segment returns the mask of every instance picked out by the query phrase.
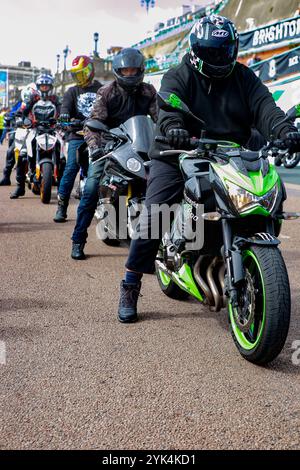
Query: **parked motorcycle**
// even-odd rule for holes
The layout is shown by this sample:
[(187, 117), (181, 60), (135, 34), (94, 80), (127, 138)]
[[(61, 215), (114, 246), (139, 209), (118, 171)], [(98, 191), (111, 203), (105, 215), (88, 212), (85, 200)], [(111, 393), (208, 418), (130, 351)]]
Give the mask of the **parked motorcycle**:
[[(186, 299), (190, 295), (217, 312), (224, 308), (228, 310), (231, 334), (238, 350), (245, 359), (256, 364), (266, 364), (275, 359), (283, 347), (289, 330), (290, 314), (290, 285), (284, 260), (278, 247), (280, 243), (278, 239), (282, 221), (298, 218), (300, 214), (283, 212), (283, 203), (286, 198), (285, 188), (274, 166), (268, 162), (269, 151), (285, 148), (284, 142), (279, 140), (270, 143), (259, 152), (246, 151), (238, 145), (231, 142), (206, 139), (204, 130), (200, 139), (191, 139), (191, 145), (196, 148), (190, 151), (180, 150), (168, 150), (160, 153), (167, 156), (178, 155), (180, 168), (185, 182), (184, 197), (176, 212), (170, 233), (164, 235), (156, 261), (156, 273), (161, 290), (169, 297), (175, 299)], [(175, 108), (193, 117), (187, 106), (175, 94), (159, 93), (160, 108), (170, 111)], [(203, 242), (194, 248), (189, 240), (204, 235)], [(157, 137), (157, 141), (166, 142), (166, 137)], [(203, 222), (203, 230), (199, 230), (200, 218)], [(294, 118), (300, 114), (294, 107)]]
[(29, 167), (36, 169), (27, 174), (27, 183), (30, 190), (31, 188), (34, 194), (40, 194), (41, 201), (45, 204), (50, 203), (51, 198), (52, 186), (58, 186), (64, 170), (65, 164), (65, 160), (62, 152), (63, 144), (62, 137), (56, 128), (56, 121), (53, 117), (44, 121), (39, 120), (31, 130), (26, 140), (27, 152), (29, 160)]
[[(106, 149), (107, 154), (98, 160), (106, 159), (104, 173), (100, 183), (99, 194), (99, 201), (95, 216), (98, 222), (97, 227), (99, 237), (108, 245), (118, 245), (121, 239), (129, 240), (134, 232), (145, 193), (148, 156), (149, 149), (154, 137), (154, 124), (150, 117), (144, 116), (133, 116), (117, 128), (109, 130), (105, 125), (96, 120), (89, 119), (85, 125), (94, 131), (103, 132), (103, 137), (107, 140)], [(125, 208), (121, 201), (121, 195), (125, 204)]]
[(16, 120), (14, 132), (14, 146), (15, 164), (17, 165), (20, 158), (22, 158), (27, 164), (27, 148), (26, 141), (31, 131), (32, 124), (31, 120), (27, 119), (23, 120), (22, 118), (17, 118)]

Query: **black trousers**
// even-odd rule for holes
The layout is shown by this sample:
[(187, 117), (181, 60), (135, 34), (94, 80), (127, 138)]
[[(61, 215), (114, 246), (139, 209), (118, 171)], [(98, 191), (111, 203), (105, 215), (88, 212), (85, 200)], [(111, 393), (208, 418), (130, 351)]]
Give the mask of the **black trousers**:
[(14, 151), (15, 145), (14, 138), (9, 140), (9, 147), (6, 154), (6, 162), (3, 172), (4, 177), (9, 178), (10, 178), (13, 168), (15, 164), (15, 156)]
[(162, 224), (159, 224), (159, 236), (155, 239), (144, 239), (144, 234), (151, 235), (150, 228), (154, 216), (157, 217), (157, 210), (153, 208), (153, 204), (165, 204), (170, 206), (181, 201), (183, 195), (184, 183), (181, 172), (177, 163), (171, 163), (167, 159), (161, 160), (152, 159), (151, 164), (146, 195), (145, 208), (140, 217), (140, 221), (136, 231), (141, 234), (143, 238), (132, 239), (130, 247), (129, 254), (126, 264), (126, 268), (133, 271), (141, 273), (152, 273), (154, 263), (162, 236)]

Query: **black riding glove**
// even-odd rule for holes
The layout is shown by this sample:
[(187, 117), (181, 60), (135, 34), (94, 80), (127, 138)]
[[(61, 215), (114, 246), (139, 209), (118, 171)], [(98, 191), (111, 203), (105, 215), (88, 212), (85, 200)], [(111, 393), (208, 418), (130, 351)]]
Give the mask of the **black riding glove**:
[(300, 152), (300, 133), (298, 132), (290, 132), (286, 134), (286, 136), (285, 143), (287, 147), (290, 154), (297, 153), (295, 152)]
[(59, 121), (62, 122), (68, 122), (66, 123), (70, 122), (70, 114), (68, 113), (64, 113), (59, 116)]
[(178, 128), (174, 128), (169, 130), (168, 129), (166, 136), (170, 145), (176, 149), (187, 148), (189, 144), (190, 138), (188, 131), (184, 129)]

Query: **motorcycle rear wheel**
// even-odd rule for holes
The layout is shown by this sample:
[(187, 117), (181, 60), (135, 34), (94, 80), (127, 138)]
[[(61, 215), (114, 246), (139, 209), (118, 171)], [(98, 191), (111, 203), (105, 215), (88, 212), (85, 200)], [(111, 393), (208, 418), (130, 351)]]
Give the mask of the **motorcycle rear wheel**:
[(264, 365), (274, 360), (279, 354), (284, 346), (289, 329), (291, 305), (289, 280), (285, 264), (280, 251), (277, 247), (260, 247), (252, 245), (243, 252), (243, 262), (246, 274), (245, 285), (239, 289), (238, 296), (239, 308), (233, 308), (229, 301), (228, 308), (231, 333), (236, 346), (240, 353), (246, 360), (259, 365)]

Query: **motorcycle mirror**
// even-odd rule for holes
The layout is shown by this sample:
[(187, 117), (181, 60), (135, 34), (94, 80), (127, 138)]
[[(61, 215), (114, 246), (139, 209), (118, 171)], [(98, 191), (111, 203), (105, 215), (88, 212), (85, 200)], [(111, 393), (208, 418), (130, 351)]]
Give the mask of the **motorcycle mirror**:
[(157, 97), (158, 104), (160, 108), (166, 111), (170, 111), (170, 109), (177, 109), (189, 115), (190, 111), (186, 104), (174, 93), (164, 92), (158, 92)]
[(300, 104), (294, 106), (287, 111), (287, 117), (290, 119), (295, 119), (300, 117)]
[(17, 119), (16, 122), (16, 127), (22, 127), (23, 125), (23, 121), (20, 117), (20, 119)]
[(85, 122), (85, 126), (89, 128), (91, 131), (100, 132), (104, 132), (109, 130), (109, 129), (106, 125), (99, 121), (95, 119), (89, 119)]
[(275, 128), (284, 123), (291, 120), (295, 120), (295, 119), (300, 117), (300, 104), (298, 104), (289, 109), (286, 114), (286, 117), (273, 126), (271, 130), (271, 131), (272, 136), (275, 129)]
[(30, 127), (32, 123), (30, 119), (29, 118), (25, 118), (23, 122), (24, 126), (26, 127)]
[(188, 107), (175, 93), (167, 92), (158, 92), (157, 97), (158, 104), (161, 109), (165, 111), (171, 111), (175, 109), (184, 113), (190, 116), (199, 122), (203, 125), (205, 125), (204, 121), (193, 114)]

